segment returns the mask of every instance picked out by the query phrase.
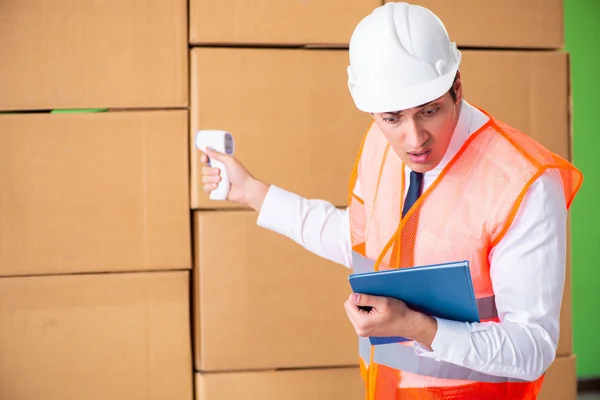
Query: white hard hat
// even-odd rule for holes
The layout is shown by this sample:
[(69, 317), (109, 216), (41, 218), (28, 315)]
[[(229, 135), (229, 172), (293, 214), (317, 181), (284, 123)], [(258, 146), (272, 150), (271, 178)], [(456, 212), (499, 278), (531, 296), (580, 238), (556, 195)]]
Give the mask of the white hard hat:
[(451, 88), (461, 61), (461, 54), (454, 43), (450, 41), (446, 30), (440, 19), (429, 10), (423, 7), (402, 2), (391, 2), (377, 8), (357, 25), (352, 35), (349, 46), (348, 86), (357, 108), (365, 112), (383, 112), (398, 111), (418, 106), (440, 97)]

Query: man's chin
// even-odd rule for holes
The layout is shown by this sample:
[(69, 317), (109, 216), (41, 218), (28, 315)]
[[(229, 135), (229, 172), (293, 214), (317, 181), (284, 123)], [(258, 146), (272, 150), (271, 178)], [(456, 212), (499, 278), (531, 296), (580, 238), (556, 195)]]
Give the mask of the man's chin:
[(423, 163), (416, 163), (409, 159), (407, 160), (403, 160), (406, 166), (411, 170), (415, 172), (421, 173), (425, 173), (430, 171), (434, 169), (439, 163), (440, 162), (435, 162), (432, 160), (428, 160), (427, 162)]

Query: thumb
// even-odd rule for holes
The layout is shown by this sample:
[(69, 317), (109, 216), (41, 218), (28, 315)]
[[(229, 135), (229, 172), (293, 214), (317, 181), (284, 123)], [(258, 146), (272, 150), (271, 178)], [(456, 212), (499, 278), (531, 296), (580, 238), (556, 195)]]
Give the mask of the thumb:
[(357, 306), (368, 306), (376, 308), (381, 302), (381, 298), (377, 296), (366, 295), (366, 294), (353, 293), (351, 296), (351, 302)]
[(206, 147), (206, 152), (205, 152), (209, 157), (221, 162), (226, 163), (229, 156), (227, 154), (219, 152), (209, 147)]

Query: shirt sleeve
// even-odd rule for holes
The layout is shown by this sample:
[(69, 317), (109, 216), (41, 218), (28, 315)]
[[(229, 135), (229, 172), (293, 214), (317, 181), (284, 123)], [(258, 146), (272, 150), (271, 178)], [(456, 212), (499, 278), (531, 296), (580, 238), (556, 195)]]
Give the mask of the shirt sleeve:
[(271, 184), (258, 216), (257, 225), (288, 237), (312, 253), (329, 260), (351, 268), (351, 247), (349, 213), (347, 208), (340, 209), (325, 200), (307, 199)]
[(466, 323), (438, 319), (438, 329), (430, 352), (416, 342), (414, 349), (418, 355), (452, 363), (483, 373), (533, 381), (543, 374), (554, 360), (559, 337), (559, 318), (565, 279), (567, 212), (560, 176), (554, 171), (547, 171), (534, 182), (526, 194), (514, 220), (504, 237), (492, 250), (490, 255), (491, 277), (500, 322)]

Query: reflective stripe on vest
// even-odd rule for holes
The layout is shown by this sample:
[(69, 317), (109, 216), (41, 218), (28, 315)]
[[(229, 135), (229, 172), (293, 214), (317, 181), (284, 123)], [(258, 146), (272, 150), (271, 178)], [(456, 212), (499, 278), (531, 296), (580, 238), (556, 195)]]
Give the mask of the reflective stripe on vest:
[(355, 273), (365, 273), (374, 271), (374, 261), (370, 259), (355, 251), (352, 251), (352, 268)]
[[(452, 379), (494, 383), (507, 382), (525, 382), (527, 381), (515, 379), (490, 375), (482, 373), (450, 363), (420, 356), (415, 353), (412, 346), (396, 343), (386, 344), (373, 346), (373, 362), (380, 365), (384, 365), (395, 369), (421, 375), (445, 379)], [(371, 353), (371, 345), (369, 339), (361, 337), (359, 339), (359, 352), (362, 359), (366, 366), (368, 367)]]
[[(479, 298), (476, 299), (479, 316), (481, 320), (497, 319), (497, 310), (495, 302), (495, 295)], [(353, 270), (357, 273), (365, 273), (374, 271), (374, 261), (365, 257), (356, 251), (352, 251)]]

